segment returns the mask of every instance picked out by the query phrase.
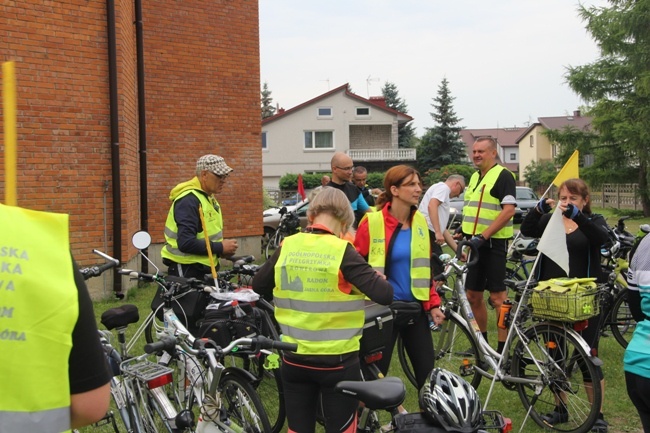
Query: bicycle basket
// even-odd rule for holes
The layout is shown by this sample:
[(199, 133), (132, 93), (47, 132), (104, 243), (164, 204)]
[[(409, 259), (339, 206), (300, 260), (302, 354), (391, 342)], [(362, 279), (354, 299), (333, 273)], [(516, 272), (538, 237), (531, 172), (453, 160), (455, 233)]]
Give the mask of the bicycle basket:
[(599, 289), (595, 282), (595, 278), (559, 278), (540, 282), (533, 290), (531, 297), (532, 316), (539, 319), (567, 322), (578, 322), (598, 315), (600, 311), (600, 306), (598, 298)]

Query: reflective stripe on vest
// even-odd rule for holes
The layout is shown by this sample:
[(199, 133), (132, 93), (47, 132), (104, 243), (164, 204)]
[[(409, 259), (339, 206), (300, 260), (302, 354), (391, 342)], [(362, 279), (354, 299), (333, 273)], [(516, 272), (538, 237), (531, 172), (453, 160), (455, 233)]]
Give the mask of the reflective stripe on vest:
[(0, 315), (0, 381), (4, 390), (0, 395), (0, 432), (57, 432), (68, 431), (70, 427), (70, 388), (68, 366), (72, 342), (72, 333), (78, 318), (78, 293), (74, 279), (72, 262), (70, 254), (67, 215), (39, 212), (0, 204), (0, 243), (2, 254), (2, 307)]
[[(415, 211), (411, 223), (411, 255), (410, 259), (411, 265), (410, 273), (411, 281), (411, 292), (416, 299), (423, 301), (429, 300), (429, 295), (431, 284), (430, 255), (430, 244), (428, 227), (424, 215), (418, 211)], [(367, 213), (370, 243), (368, 261), (371, 266), (376, 270), (382, 273), (385, 271), (386, 253), (386, 239), (383, 212)]]
[(358, 351), (361, 334), (364, 322), (364, 295), (355, 291), (350, 294), (343, 293), (338, 289), (340, 267), (348, 242), (330, 235), (319, 235), (300, 233), (285, 238), (275, 268), (275, 316), (282, 329), (283, 341), (298, 343), (298, 354), (335, 355)]
[[(465, 192), (465, 201), (463, 209), (463, 216), (462, 229), (464, 233), (473, 235), (482, 233), (495, 221), (502, 210), (502, 207), (499, 199), (492, 196), (490, 192), (494, 186), (501, 172), (506, 169), (502, 166), (496, 165), (488, 171), (479, 183), (480, 172), (475, 172), (472, 176)], [(513, 237), (513, 219), (511, 218), (505, 226), (490, 237), (497, 239), (507, 239)], [(485, 190), (481, 199), (481, 190), (485, 184)], [(480, 210), (477, 208), (481, 202)]]
[[(206, 266), (210, 266), (210, 261), (208, 255), (197, 255), (184, 253), (178, 249), (177, 233), (178, 229), (174, 216), (174, 205), (172, 205), (168, 213), (164, 233), (166, 242), (161, 251), (161, 256), (177, 263), (186, 264), (200, 263)], [(193, 194), (199, 199), (202, 209), (206, 226), (210, 241), (215, 242), (221, 242), (223, 239), (223, 223), (221, 211), (217, 211), (218, 203), (215, 199), (209, 197), (197, 190), (189, 190), (180, 194), (174, 201), (175, 202), (188, 194)], [(197, 234), (197, 239), (205, 240), (205, 233), (202, 231)]]

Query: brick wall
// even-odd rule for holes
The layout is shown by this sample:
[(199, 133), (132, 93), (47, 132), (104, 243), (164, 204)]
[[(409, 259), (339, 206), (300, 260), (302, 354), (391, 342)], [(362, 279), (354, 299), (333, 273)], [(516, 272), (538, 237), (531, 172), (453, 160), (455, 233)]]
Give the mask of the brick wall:
[(392, 147), (391, 140), (391, 125), (354, 125), (350, 127), (350, 149), (384, 149)]
[[(106, 2), (94, 0), (7, 0), (0, 5), (0, 61), (15, 60), (18, 92), (18, 204), (24, 207), (71, 214), (72, 251), (81, 266), (98, 262), (90, 250), (97, 248), (112, 253), (114, 236), (120, 236), (123, 252), (121, 260), (128, 261), (136, 254), (130, 246), (130, 235), (140, 228), (140, 178), (139, 173), (136, 48), (133, 0), (115, 0), (119, 113), (120, 181), (122, 216), (121, 233), (112, 234), (112, 190)], [(165, 218), (169, 207), (168, 192), (175, 184), (192, 177), (196, 159), (204, 153), (221, 154), (235, 170), (219, 200), (224, 208), (227, 237), (255, 237), (261, 234), (262, 192), (259, 99), (259, 37), (257, 0), (227, 1), (195, 1), (162, 0), (143, 3), (147, 144), (148, 223), (154, 242), (161, 242)], [(0, 148), (0, 200), (4, 200), (4, 147)]]

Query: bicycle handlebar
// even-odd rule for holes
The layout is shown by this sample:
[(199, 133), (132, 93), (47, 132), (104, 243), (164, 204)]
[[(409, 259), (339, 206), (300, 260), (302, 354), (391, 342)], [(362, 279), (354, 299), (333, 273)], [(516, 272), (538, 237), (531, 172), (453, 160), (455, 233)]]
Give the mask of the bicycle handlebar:
[(93, 252), (107, 260), (107, 262), (101, 265), (97, 265), (80, 269), (79, 270), (85, 280), (88, 280), (90, 278), (100, 276), (103, 272), (107, 270), (116, 267), (121, 263), (116, 259), (101, 251), (94, 249)]
[(456, 259), (460, 259), (462, 256), (462, 251), (465, 246), (470, 247), (470, 261), (467, 262), (466, 265), (468, 268), (473, 266), (477, 263), (479, 259), (479, 255), (477, 247), (471, 242), (466, 240), (463, 240), (457, 244)]

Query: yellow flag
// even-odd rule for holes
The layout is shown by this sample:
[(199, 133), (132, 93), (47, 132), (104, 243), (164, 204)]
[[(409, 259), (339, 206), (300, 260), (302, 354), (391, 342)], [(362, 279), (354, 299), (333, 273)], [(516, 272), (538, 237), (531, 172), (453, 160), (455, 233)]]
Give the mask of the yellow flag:
[(573, 178), (579, 178), (579, 151), (575, 150), (571, 156), (554, 179), (553, 184), (558, 188), (565, 180)]

